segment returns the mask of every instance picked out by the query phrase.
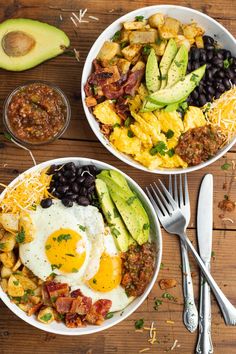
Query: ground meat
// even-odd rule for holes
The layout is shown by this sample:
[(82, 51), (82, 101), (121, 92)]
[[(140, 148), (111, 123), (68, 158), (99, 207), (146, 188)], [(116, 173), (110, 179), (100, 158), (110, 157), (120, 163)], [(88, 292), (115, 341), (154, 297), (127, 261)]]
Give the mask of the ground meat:
[(141, 246), (137, 245), (131, 245), (127, 252), (123, 252), (121, 256), (123, 261), (122, 278), (121, 284), (125, 289), (128, 296), (134, 296), (136, 297), (142, 295), (152, 278), (154, 272), (155, 262), (156, 248), (153, 243), (146, 243)]
[(197, 165), (203, 162), (208, 160), (215, 155), (220, 148), (224, 142), (224, 137), (220, 129), (212, 126), (207, 125), (205, 126), (191, 129), (186, 132), (181, 136), (178, 144), (175, 149), (175, 153), (177, 154), (186, 162), (191, 166)]

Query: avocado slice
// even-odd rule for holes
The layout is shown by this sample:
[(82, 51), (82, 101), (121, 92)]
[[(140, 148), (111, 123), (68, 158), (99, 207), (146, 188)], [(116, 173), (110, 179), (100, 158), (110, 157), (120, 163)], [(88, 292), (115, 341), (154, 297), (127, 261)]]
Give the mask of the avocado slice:
[(165, 88), (167, 81), (167, 74), (170, 66), (173, 60), (176, 55), (178, 49), (175, 41), (172, 37), (168, 42), (164, 53), (160, 62), (160, 66), (161, 80), (161, 89)]
[(163, 105), (159, 105), (147, 100), (146, 99), (143, 103), (142, 108), (141, 107), (140, 112), (145, 113), (145, 112), (149, 112), (161, 109), (165, 106)]
[(181, 80), (171, 87), (160, 90), (155, 93), (151, 94), (147, 99), (154, 103), (158, 104), (162, 104), (166, 105), (178, 102), (184, 98), (184, 97), (188, 97), (189, 95), (195, 88), (198, 85), (204, 74), (206, 69), (206, 65), (203, 65), (194, 71), (190, 73)]
[(168, 71), (167, 76), (167, 81), (166, 88), (173, 86), (176, 83), (183, 78), (186, 74), (187, 67), (188, 63), (188, 51), (185, 45), (182, 45), (179, 49)]
[(70, 41), (66, 34), (61, 30), (49, 24), (29, 19), (19, 18), (17, 19), (10, 19), (5, 21), (0, 24), (0, 68), (12, 71), (21, 71), (29, 69), (43, 62), (64, 52), (64, 50), (69, 46)]
[(125, 178), (119, 172), (115, 171), (110, 171), (106, 170), (108, 171), (103, 171), (96, 177), (101, 179), (105, 182), (107, 186), (112, 199), (116, 206), (125, 224), (131, 235), (140, 245), (148, 241), (149, 235), (149, 228), (150, 228), (148, 216), (142, 204), (138, 198), (131, 190)]
[(124, 224), (122, 219), (117, 209), (110, 196), (106, 183), (100, 179), (96, 179), (95, 183), (96, 189), (98, 196), (105, 218), (108, 223), (115, 242), (119, 250), (123, 252), (126, 252), (130, 243), (130, 239), (131, 237), (127, 229)]
[(146, 83), (147, 89), (152, 93), (158, 91), (160, 87), (161, 83), (160, 73), (159, 69), (156, 55), (154, 49), (152, 48), (148, 57), (146, 65), (146, 73), (145, 71)]
[(176, 111), (179, 107), (180, 104), (187, 100), (187, 97), (184, 97), (181, 101), (177, 102), (167, 105), (164, 109), (165, 112), (171, 112)]

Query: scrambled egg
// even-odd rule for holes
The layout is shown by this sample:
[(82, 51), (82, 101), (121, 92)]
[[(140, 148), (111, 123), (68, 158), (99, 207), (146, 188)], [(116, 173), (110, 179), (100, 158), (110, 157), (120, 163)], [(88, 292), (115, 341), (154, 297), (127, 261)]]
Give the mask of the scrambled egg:
[(121, 120), (121, 118), (116, 114), (115, 110), (114, 105), (111, 100), (107, 100), (97, 105), (96, 105), (93, 112), (96, 117), (101, 123), (109, 125), (113, 125), (117, 123), (120, 124)]
[(186, 113), (185, 113), (183, 122), (184, 126), (184, 132), (188, 131), (190, 129), (198, 127), (205, 126), (207, 122), (206, 121), (205, 117), (201, 109), (197, 107), (193, 106), (189, 106), (189, 107)]
[(113, 145), (120, 151), (127, 154), (134, 155), (138, 154), (141, 150), (141, 140), (137, 137), (131, 137), (131, 139), (128, 135), (128, 128), (124, 127), (115, 127), (111, 135), (110, 136), (110, 140)]

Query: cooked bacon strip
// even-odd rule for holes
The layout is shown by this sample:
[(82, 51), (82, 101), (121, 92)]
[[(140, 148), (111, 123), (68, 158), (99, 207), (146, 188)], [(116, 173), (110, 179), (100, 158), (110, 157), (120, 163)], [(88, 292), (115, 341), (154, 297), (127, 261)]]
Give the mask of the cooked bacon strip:
[(142, 70), (137, 70), (129, 74), (127, 82), (124, 85), (124, 90), (125, 94), (130, 94), (128, 95), (134, 96), (136, 91), (138, 88), (141, 82), (142, 78), (144, 74), (144, 69), (140, 69)]
[(83, 294), (80, 289), (75, 289), (77, 290), (72, 291), (70, 295), (72, 298), (76, 298), (80, 296), (83, 296)]
[(43, 304), (45, 305), (49, 305), (51, 306), (50, 296), (46, 285), (48, 283), (44, 283), (42, 287), (42, 296)]
[(89, 297), (84, 296), (80, 296), (73, 300), (70, 310), (71, 313), (77, 313), (80, 315), (86, 315), (89, 311), (92, 305), (92, 299)]
[(104, 320), (106, 315), (111, 307), (112, 303), (110, 300), (102, 299), (100, 299), (95, 302), (88, 313), (85, 317), (85, 319), (88, 323), (93, 324), (99, 325), (103, 323)]
[(46, 287), (50, 297), (50, 298), (54, 297), (53, 298), (61, 296), (69, 296), (69, 288), (68, 284), (64, 283), (48, 282), (50, 283), (46, 283)]
[(74, 313), (73, 314), (71, 313), (67, 313), (65, 317), (65, 322), (66, 326), (70, 328), (74, 328), (81, 327), (85, 325), (86, 324), (82, 322), (82, 320), (78, 314)]
[(129, 108), (127, 101), (127, 98), (121, 97), (120, 96), (117, 100), (117, 102), (115, 104), (116, 113), (122, 118), (120, 119), (126, 120), (129, 115), (130, 117), (130, 113)]
[(70, 312), (71, 307), (74, 300), (73, 298), (69, 297), (58, 297), (55, 303), (56, 309), (58, 313), (62, 314)]
[(29, 309), (27, 313), (28, 315), (29, 316), (30, 316), (36, 313), (43, 305), (43, 303), (41, 302), (37, 304), (36, 304)]

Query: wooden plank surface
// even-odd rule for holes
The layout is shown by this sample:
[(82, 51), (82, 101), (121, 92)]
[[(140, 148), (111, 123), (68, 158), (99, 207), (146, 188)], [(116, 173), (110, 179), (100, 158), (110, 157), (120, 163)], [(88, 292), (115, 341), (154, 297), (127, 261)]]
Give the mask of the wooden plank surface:
[[(83, 112), (80, 96), (80, 81), (83, 65), (89, 49), (96, 38), (110, 23), (127, 12), (144, 6), (157, 4), (155, 0), (143, 1), (128, 1), (122, 0), (118, 2), (95, 0), (88, 1), (70, 0), (40, 0), (0, 0), (0, 21), (12, 17), (27, 17), (42, 20), (58, 26), (67, 32), (74, 48), (80, 49), (81, 59), (79, 63), (73, 58), (64, 55), (49, 61), (24, 73), (11, 73), (0, 70), (0, 104), (1, 110), (5, 98), (12, 89), (28, 80), (38, 79), (51, 81), (66, 92), (72, 107), (72, 121), (63, 138), (47, 147), (42, 147), (32, 150), (38, 163), (53, 158), (69, 156), (84, 156), (105, 161), (125, 171), (143, 187), (154, 181), (158, 176), (136, 170), (124, 164), (109, 153), (98, 141), (89, 127)], [(134, 321), (143, 317), (147, 326), (154, 320), (158, 331), (158, 343), (152, 346), (147, 353), (164, 353), (170, 350), (175, 340), (178, 340), (178, 345), (173, 352), (179, 354), (193, 354), (198, 333), (191, 334), (184, 328), (182, 320), (183, 301), (182, 294), (179, 245), (178, 239), (163, 232), (163, 267), (158, 278), (175, 278), (178, 282), (178, 286), (169, 292), (177, 298), (177, 302), (164, 300), (158, 311), (153, 309), (155, 297), (161, 298), (163, 292), (157, 283), (146, 301), (132, 316), (111, 329), (91, 336), (75, 337), (67, 337), (48, 334), (30, 326), (19, 319), (0, 301), (0, 354), (30, 354), (34, 352), (40, 353), (71, 354), (134, 354), (149, 346), (147, 332), (135, 333)], [(236, 148), (233, 148), (227, 155), (206, 169), (189, 175), (189, 185), (191, 200), (191, 219), (188, 234), (195, 245), (195, 218), (197, 194), (201, 178), (206, 173), (214, 173), (214, 225), (213, 248), (215, 255), (212, 264), (212, 272), (216, 280), (232, 302), (236, 305), (236, 280), (235, 275), (236, 265), (235, 212), (223, 215), (234, 222), (222, 220), (222, 212), (217, 206), (227, 193), (232, 200), (236, 200), (234, 170), (222, 171), (221, 166), (226, 162), (235, 161)], [(33, 165), (28, 153), (3, 140), (3, 128), (0, 124), (0, 158), (0, 179), (2, 183), (8, 183), (20, 173)], [(181, 1), (177, 4), (192, 7), (212, 16), (236, 35), (236, 1), (227, 0), (223, 3), (218, 0), (196, 1)], [(213, 320), (212, 327), (215, 354), (236, 354), (236, 328), (225, 326), (214, 297), (212, 303)], [(88, 14), (99, 17), (99, 21), (80, 25), (76, 31), (70, 19), (71, 13), (88, 7)], [(196, 300), (198, 299), (199, 282), (197, 266), (191, 257)], [(63, 21), (59, 20), (60, 13), (63, 17)], [(168, 319), (174, 324), (167, 324)], [(232, 181), (231, 191), (228, 190)], [(164, 3), (173, 3), (171, 0)]]

